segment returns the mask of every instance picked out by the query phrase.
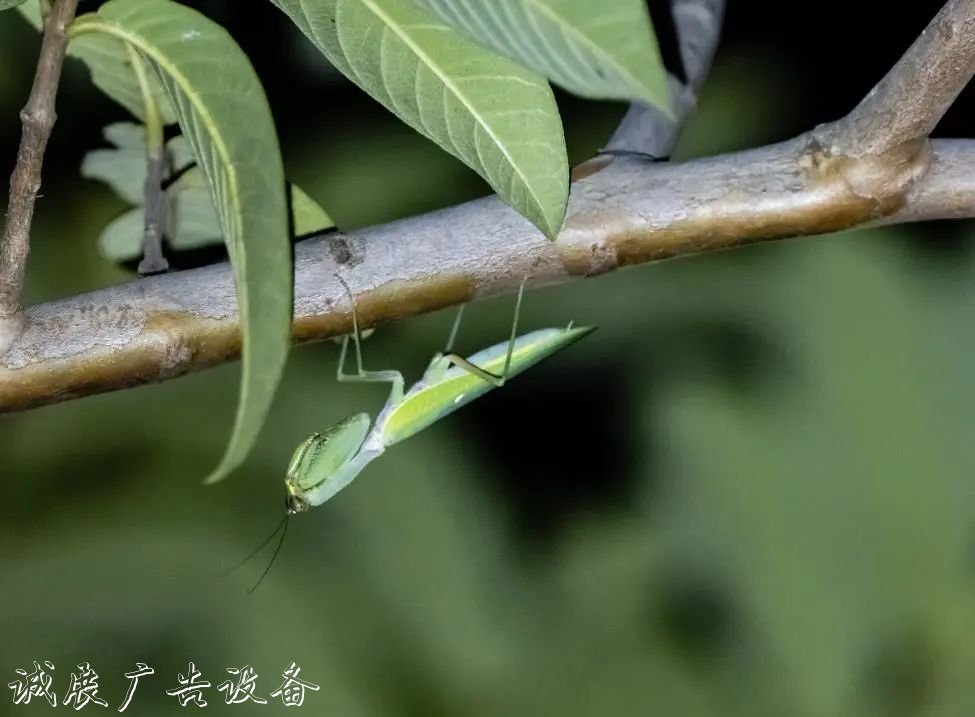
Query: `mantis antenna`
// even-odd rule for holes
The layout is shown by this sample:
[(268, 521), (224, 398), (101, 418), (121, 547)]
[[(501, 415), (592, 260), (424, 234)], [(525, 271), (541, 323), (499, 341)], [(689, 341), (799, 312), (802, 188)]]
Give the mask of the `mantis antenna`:
[(271, 533), (250, 553), (246, 557), (224, 572), (224, 576), (231, 574), (249, 562), (256, 556), (283, 530), (281, 537), (269, 562), (258, 581), (247, 591), (249, 595), (254, 592), (263, 581), (274, 563), (283, 544), (286, 535), (291, 513), (286, 510), (285, 514)]
[(286, 512), (282, 522), (283, 526), (281, 529), (281, 536), (269, 561), (266, 567), (257, 581), (246, 593), (253, 594), (262, 583), (269, 573), (281, 550), (288, 531), (290, 520), (290, 513)]

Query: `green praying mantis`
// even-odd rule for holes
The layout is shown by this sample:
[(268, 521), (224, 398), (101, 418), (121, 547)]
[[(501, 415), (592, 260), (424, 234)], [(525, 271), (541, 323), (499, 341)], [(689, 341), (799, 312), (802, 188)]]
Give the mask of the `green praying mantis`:
[(520, 283), (509, 339), (464, 358), (452, 351), (464, 312), (463, 305), (456, 315), (445, 349), (434, 356), (420, 379), (407, 390), (403, 375), (397, 370), (366, 371), (363, 367), (360, 332), (354, 296), (344, 280), (337, 275), (351, 301), (356, 373), (345, 373), (350, 336), (343, 337), (336, 375), (338, 382), (390, 383), (391, 388), (387, 401), (374, 422), (365, 412), (352, 415), (323, 432), (312, 434), (299, 445), (290, 461), (285, 480), (285, 515), (279, 527), (244, 562), (261, 550), (283, 528), (283, 532), (269, 564), (251, 592), (256, 589), (272, 565), (284, 541), (290, 517), (325, 503), (353, 481), (367, 465), (379, 457), (390, 447), (416, 434), (514, 377), (594, 331), (596, 327), (573, 327), (571, 321), (565, 328), (547, 328), (516, 336), (526, 281)]
[(406, 391), (403, 374), (395, 370), (368, 371), (363, 368), (360, 335), (353, 294), (339, 276), (352, 302), (353, 334), (357, 369), (355, 373), (345, 373), (349, 336), (343, 338), (336, 376), (339, 382), (389, 382), (391, 389), (385, 405), (374, 422), (364, 412), (351, 416), (325, 431), (311, 435), (295, 451), (286, 474), (286, 508), (289, 515), (298, 514), (325, 503), (353, 481), (367, 465), (379, 457), (390, 447), (416, 434), (543, 360), (594, 331), (596, 327), (573, 327), (540, 329), (519, 337), (517, 331), (526, 280), (520, 284), (509, 339), (464, 358), (452, 352), (465, 307), (458, 311), (444, 351), (435, 354), (419, 381)]

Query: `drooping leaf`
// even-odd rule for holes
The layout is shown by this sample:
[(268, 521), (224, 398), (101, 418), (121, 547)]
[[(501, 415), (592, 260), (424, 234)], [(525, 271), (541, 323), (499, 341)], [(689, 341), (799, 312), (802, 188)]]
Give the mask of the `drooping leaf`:
[(291, 327), (292, 275), (284, 173), (273, 121), (262, 86), (247, 58), (225, 30), (196, 11), (169, 0), (110, 0), (95, 13), (79, 17), (71, 27), (73, 37), (104, 36), (130, 44), (151, 68), (173, 106), (180, 125), (208, 181), (234, 268), (239, 308), (243, 364), (240, 401), (230, 444), (218, 468), (208, 477), (208, 483), (221, 480), (244, 460), (257, 438), (279, 382), (288, 353)]
[(561, 123), (551, 89), (542, 77), (474, 43), (411, 2), (400, 0), (271, 0), (286, 13), (339, 70), (407, 123), (473, 168), (512, 206), (552, 238), (558, 233), (564, 220), (568, 193), (568, 162)]
[[(145, 105), (139, 83), (131, 66), (124, 42), (112, 36), (92, 34), (72, 38), (67, 51), (67, 55), (83, 62), (90, 71), (93, 83), (103, 92), (141, 120), (145, 120)], [(164, 122), (168, 124), (176, 123), (176, 116), (165, 93), (155, 77), (149, 77), (149, 88)], [(41, 16), (38, 0), (32, 0), (20, 6), (18, 11), (37, 29), (41, 29)]]
[(0, 11), (8, 10), (17, 7), (25, 2), (25, 0), (0, 0)]
[(573, 93), (589, 98), (640, 101), (669, 112), (667, 77), (645, 0), (492, 0), (488, 2), (472, 2), (468, 0), (416, 0), (441, 19), (480, 43), (537, 71)]

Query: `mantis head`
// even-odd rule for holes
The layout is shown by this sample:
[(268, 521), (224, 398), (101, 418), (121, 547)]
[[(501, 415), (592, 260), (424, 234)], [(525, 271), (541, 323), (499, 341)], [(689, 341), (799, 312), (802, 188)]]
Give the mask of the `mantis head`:
[(332, 486), (336, 479), (344, 474), (362, 446), (370, 427), (371, 419), (367, 414), (361, 413), (353, 415), (321, 433), (315, 433), (302, 442), (296, 450), (289, 465), (286, 478), (286, 509), (289, 515), (305, 512), (313, 506), (319, 505), (332, 495), (339, 486)]

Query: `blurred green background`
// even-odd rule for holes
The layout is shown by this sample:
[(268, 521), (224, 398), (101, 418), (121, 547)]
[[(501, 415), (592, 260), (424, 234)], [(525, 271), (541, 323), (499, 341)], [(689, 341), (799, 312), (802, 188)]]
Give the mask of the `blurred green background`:
[[(353, 412), (380, 410), (383, 388), (335, 384), (336, 345), (328, 343), (296, 349), (260, 447), (235, 479), (206, 489), (199, 482), (222, 453), (236, 403), (237, 365), (153, 386), (0, 417), (0, 671), (4, 685), (35, 660), (52, 660), (60, 698), (77, 663), (88, 660), (101, 677), (101, 694), (117, 709), (136, 661), (151, 665), (128, 711), (140, 715), (183, 713), (166, 693), (192, 660), (215, 686), (227, 678), (226, 667), (253, 665), (265, 698), (292, 660), (320, 687), (302, 709), (345, 717), (384, 715), (965, 716), (975, 715), (975, 447), (971, 438), (975, 407), (975, 267), (969, 223), (937, 224), (795, 241), (643, 268), (529, 294), (523, 319), (525, 328), (575, 322), (601, 326), (597, 334), (392, 451), (335, 501), (294, 521), (281, 557), (258, 592), (245, 594), (264, 566), (263, 557), (227, 577), (223, 573), (262, 540), (281, 516), (283, 470), (297, 441)], [(193, 4), (227, 25), (252, 56), (274, 104), (290, 174), (346, 228), (379, 222), (484, 194), (477, 177), (410, 131), (331, 72), (266, 1), (202, 0)], [(684, 157), (734, 150), (784, 138), (842, 114), (879, 78), (937, 9), (939, 2), (912, 2), (878, 30), (872, 15), (889, 3), (823, 0), (816, 8), (831, 23), (794, 22), (785, 3), (731, 0), (727, 35), (711, 82), (679, 152)], [(105, 189), (76, 174), (83, 153), (99, 144), (100, 127), (125, 115), (92, 90), (77, 66), (65, 78), (28, 276), (32, 303), (130, 279), (97, 255), (100, 228), (125, 208)], [(0, 167), (12, 167), (37, 44), (35, 33), (11, 13), (0, 16)], [(371, 367), (400, 367), (414, 378), (443, 341), (453, 315), (447, 312), (382, 327), (364, 346)], [(561, 98), (573, 160), (590, 157), (610, 133), (624, 108)], [(472, 305), (460, 340), (471, 351), (502, 339), (510, 317), (510, 300)], [(945, 122), (941, 133), (973, 136), (972, 99), (967, 94)], [(208, 710), (271, 714), (282, 704), (230, 706), (211, 688)], [(652, 4), (668, 54), (674, 52), (663, 2)], [(45, 711), (46, 702), (14, 707), (8, 691), (0, 715)]]

